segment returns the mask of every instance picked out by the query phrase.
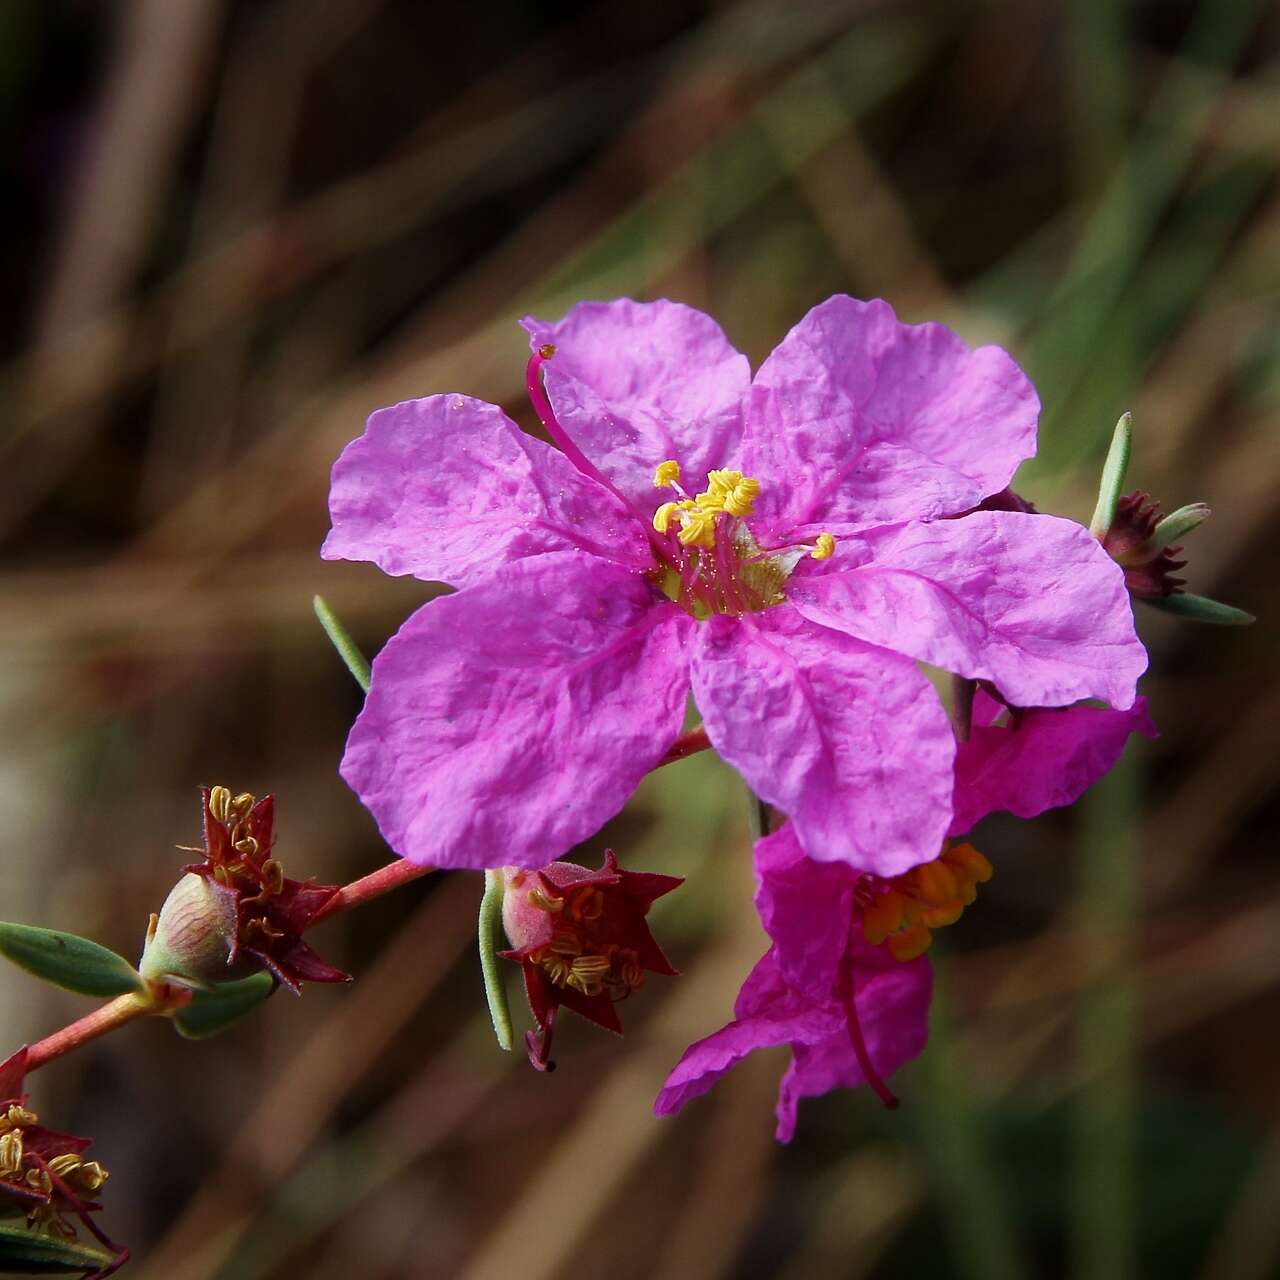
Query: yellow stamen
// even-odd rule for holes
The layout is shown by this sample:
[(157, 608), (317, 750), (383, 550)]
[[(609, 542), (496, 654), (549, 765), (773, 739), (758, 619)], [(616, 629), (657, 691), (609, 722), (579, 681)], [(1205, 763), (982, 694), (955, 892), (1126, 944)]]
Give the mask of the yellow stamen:
[(922, 923), (931, 929), (943, 927), (953, 924), (960, 919), (966, 904), (960, 899), (955, 899), (949, 902), (928, 908), (922, 915)]
[(872, 945), (878, 945), (900, 929), (903, 923), (905, 902), (901, 894), (890, 891), (879, 896), (863, 913), (863, 930), (866, 941)]
[(923, 925), (917, 925), (892, 936), (888, 940), (888, 947), (895, 959), (905, 962), (915, 958), (924, 953), (932, 944), (932, 933)]
[(985, 883), (993, 877), (993, 867), (989, 860), (971, 845), (967, 843), (953, 844), (943, 856), (945, 861), (951, 864), (976, 883)]
[(673, 501), (669, 501), (660, 505), (655, 512), (652, 521), (654, 529), (661, 534), (667, 534), (672, 521), (680, 510), (683, 504)]
[(915, 868), (913, 874), (920, 895), (931, 905), (940, 905), (950, 901), (958, 896), (960, 891), (959, 879), (953, 870), (940, 861), (936, 860)]
[(759, 480), (749, 477), (742, 477), (726, 495), (724, 501), (724, 510), (732, 516), (741, 518), (751, 514), (754, 501), (761, 491), (761, 486)]
[(679, 465), (677, 461), (668, 459), (659, 464), (655, 470), (653, 482), (655, 488), (663, 488), (679, 483), (681, 476)]
[(704, 547), (709, 549), (715, 547), (715, 512), (696, 509), (683, 512), (681, 517), (682, 527), (677, 536), (682, 545)]
[(534, 907), (550, 914), (560, 913), (564, 908), (564, 898), (550, 896), (538, 888), (532, 888), (528, 894), (528, 902)]
[(836, 539), (829, 533), (824, 532), (818, 536), (814, 549), (811, 553), (812, 558), (820, 561), (832, 557), (836, 544)]
[(23, 1161), (24, 1147), (22, 1130), (16, 1129), (0, 1136), (0, 1178), (8, 1178), (20, 1173)]

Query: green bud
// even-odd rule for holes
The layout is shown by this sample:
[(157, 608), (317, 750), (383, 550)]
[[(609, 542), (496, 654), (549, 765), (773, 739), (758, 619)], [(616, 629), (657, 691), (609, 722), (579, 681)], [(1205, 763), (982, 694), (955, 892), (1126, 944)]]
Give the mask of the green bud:
[(171, 891), (149, 930), (139, 970), (147, 981), (172, 981), (200, 989), (237, 976), (246, 971), (244, 967), (231, 967), (228, 962), (237, 931), (236, 897), (200, 874), (188, 873), (181, 878)]

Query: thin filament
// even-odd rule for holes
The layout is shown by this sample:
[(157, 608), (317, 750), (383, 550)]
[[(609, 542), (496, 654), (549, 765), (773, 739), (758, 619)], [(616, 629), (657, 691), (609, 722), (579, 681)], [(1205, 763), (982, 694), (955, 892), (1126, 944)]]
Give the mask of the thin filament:
[(857, 1013), (853, 968), (850, 957), (846, 952), (839, 992), (845, 1016), (849, 1040), (860, 1068), (867, 1083), (880, 1098), (887, 1109), (896, 1109), (900, 1105), (899, 1100), (889, 1088), (872, 1063), (870, 1057)]

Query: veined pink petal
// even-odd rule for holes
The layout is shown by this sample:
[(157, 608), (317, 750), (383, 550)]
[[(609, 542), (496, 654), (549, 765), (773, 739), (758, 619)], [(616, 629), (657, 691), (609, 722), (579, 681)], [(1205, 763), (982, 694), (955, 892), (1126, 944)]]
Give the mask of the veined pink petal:
[[(854, 972), (858, 1018), (871, 1060), (882, 1076), (889, 1076), (924, 1050), (928, 1036), (928, 1012), (932, 994), (932, 967), (924, 955), (905, 963), (894, 960), (883, 947), (860, 947), (856, 953)], [(804, 1097), (819, 1096), (839, 1087), (854, 1087), (867, 1083), (843, 1025), (821, 1041), (794, 1042), (793, 1060), (781, 1082), (777, 1106), (777, 1139), (786, 1143), (794, 1135), (799, 1101)]]
[(1007, 485), (1020, 462), (1034, 455), (1039, 402), (1032, 385), (1006, 351), (990, 346), (973, 350), (942, 324), (902, 325), (885, 301), (863, 302), (840, 294), (812, 309), (791, 331), (757, 372), (748, 402), (743, 468), (765, 485), (755, 507), (763, 519), (781, 526), (822, 522), (868, 526), (906, 520), (927, 520), (964, 511)]
[(420, 864), (447, 867), (542, 866), (558, 858), (612, 817), (679, 734), (688, 692), (685, 648), (692, 621), (668, 602), (639, 574), (581, 553), (564, 551), (515, 563), (462, 592), (429, 602), (410, 618), (374, 661), (371, 691), (348, 740), (341, 773), (372, 813), (394, 851)]
[(654, 468), (667, 458), (680, 462), (684, 486), (691, 493), (704, 489), (707, 470), (734, 466), (740, 452), (742, 403), (750, 382), (749, 361), (734, 349), (714, 320), (696, 309), (665, 300), (645, 303), (624, 299), (577, 304), (558, 324), (527, 317), (523, 322), (534, 350), (549, 342), (557, 352), (542, 368), (547, 393), (560, 423), (594, 465), (646, 514), (672, 495), (652, 487)]
[(386, 572), (463, 586), (479, 580), (503, 564), (539, 554), (576, 548), (641, 569), (653, 563), (643, 528), (618, 499), (600, 484), (582, 475), (561, 453), (523, 431), (497, 406), (460, 395), (435, 395), (378, 410), (369, 418), (365, 433), (347, 446), (334, 465), (330, 494), (332, 529), (320, 553), (327, 559), (371, 560)]
[(1132, 732), (1154, 739), (1159, 734), (1148, 712), (1146, 699), (1141, 697), (1125, 712), (1089, 705), (1020, 711), (1015, 724), (997, 726), (990, 723), (1001, 706), (980, 691), (975, 700), (975, 721), (968, 741), (957, 748), (952, 836), (968, 832), (983, 816), (1000, 809), (1028, 819), (1048, 809), (1071, 804), (1116, 764)]
[(877, 529), (841, 545), (830, 571), (797, 576), (787, 594), (797, 610), (810, 620), (966, 677), (991, 680), (1011, 703), (1021, 706), (1060, 706), (1095, 697), (1123, 710), (1134, 703), (1136, 680), (1146, 668), (1146, 653), (1136, 635), (1122, 572), (1082, 526), (1056, 517), (1006, 512), (976, 512), (961, 519)]
[(712, 744), (762, 798), (789, 813), (808, 856), (890, 876), (937, 856), (950, 816), (954, 738), (934, 689), (910, 661), (809, 623), (788, 607), (781, 606), (739, 619), (713, 617), (699, 628), (692, 663), (693, 691)]

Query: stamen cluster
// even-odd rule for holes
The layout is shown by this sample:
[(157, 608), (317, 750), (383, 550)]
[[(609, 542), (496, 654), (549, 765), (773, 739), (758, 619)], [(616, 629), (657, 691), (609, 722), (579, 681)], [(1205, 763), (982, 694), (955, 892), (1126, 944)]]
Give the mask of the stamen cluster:
[(860, 909), (864, 940), (873, 945), (885, 945), (894, 958), (904, 962), (923, 954), (932, 944), (932, 930), (955, 923), (977, 896), (976, 885), (989, 881), (994, 873), (990, 861), (970, 844), (949, 842), (938, 858), (888, 880), (868, 875), (861, 876), (855, 889), (855, 901)]

